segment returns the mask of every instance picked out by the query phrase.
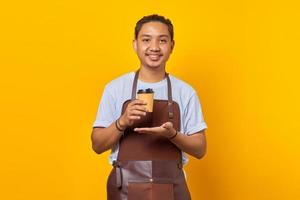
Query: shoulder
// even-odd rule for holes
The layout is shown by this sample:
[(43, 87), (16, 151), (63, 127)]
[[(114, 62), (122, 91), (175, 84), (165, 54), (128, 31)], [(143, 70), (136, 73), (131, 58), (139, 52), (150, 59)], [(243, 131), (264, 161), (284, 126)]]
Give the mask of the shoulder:
[(128, 87), (128, 84), (132, 84), (132, 81), (134, 76), (134, 72), (128, 72), (113, 79), (105, 85), (105, 91), (107, 92), (114, 93), (123, 89), (125, 88), (123, 87)]
[(188, 98), (195, 94), (196, 94), (196, 92), (192, 85), (191, 85), (185, 81), (184, 81), (181, 79), (172, 75), (169, 75), (172, 85), (173, 90), (174, 88), (174, 92), (179, 92), (181, 96), (182, 95)]

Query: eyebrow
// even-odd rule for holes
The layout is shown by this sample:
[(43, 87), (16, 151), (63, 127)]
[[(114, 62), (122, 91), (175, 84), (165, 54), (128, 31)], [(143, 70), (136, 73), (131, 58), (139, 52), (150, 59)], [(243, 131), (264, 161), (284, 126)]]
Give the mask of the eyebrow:
[[(151, 37), (153, 35), (146, 34), (142, 34), (141, 37)], [(157, 37), (171, 37), (168, 35), (160, 35)]]

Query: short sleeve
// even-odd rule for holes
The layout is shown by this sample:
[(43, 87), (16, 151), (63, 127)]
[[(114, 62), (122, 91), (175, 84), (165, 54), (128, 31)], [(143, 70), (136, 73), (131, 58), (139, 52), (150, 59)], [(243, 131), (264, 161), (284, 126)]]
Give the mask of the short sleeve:
[(99, 105), (97, 114), (96, 119), (93, 125), (94, 129), (96, 127), (107, 127), (113, 122), (116, 120), (116, 115), (115, 117), (116, 109), (116, 105), (115, 100), (111, 94), (107, 87), (105, 87), (101, 100)]
[(194, 92), (190, 98), (187, 105), (184, 110), (184, 117), (183, 121), (184, 125), (184, 133), (188, 135), (191, 135), (208, 128), (204, 120), (202, 111), (201, 104), (198, 97), (196, 93)]

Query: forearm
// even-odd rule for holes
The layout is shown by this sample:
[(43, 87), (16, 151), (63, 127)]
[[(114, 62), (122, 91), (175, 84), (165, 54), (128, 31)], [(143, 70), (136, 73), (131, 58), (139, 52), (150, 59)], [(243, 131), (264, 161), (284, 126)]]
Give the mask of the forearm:
[(99, 154), (113, 147), (119, 140), (122, 134), (122, 132), (117, 129), (115, 125), (116, 122), (113, 122), (111, 125), (105, 128), (95, 128), (93, 129), (91, 137), (92, 141), (92, 146), (94, 151)]
[(189, 136), (178, 132), (177, 136), (169, 141), (173, 142), (178, 148), (179, 148), (183, 151), (199, 159), (203, 157), (205, 155), (206, 151), (206, 140), (204, 131)]

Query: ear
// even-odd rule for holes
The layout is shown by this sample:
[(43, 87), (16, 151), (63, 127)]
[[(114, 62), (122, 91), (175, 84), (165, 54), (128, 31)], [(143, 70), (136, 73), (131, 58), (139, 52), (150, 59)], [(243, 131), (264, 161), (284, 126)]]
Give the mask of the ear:
[(171, 52), (172, 54), (175, 44), (175, 40), (173, 40), (171, 44)]
[(136, 54), (137, 52), (137, 42), (135, 38), (133, 41), (133, 48), (135, 52)]

